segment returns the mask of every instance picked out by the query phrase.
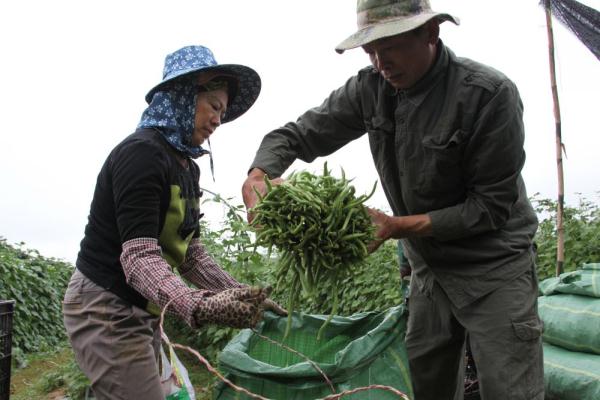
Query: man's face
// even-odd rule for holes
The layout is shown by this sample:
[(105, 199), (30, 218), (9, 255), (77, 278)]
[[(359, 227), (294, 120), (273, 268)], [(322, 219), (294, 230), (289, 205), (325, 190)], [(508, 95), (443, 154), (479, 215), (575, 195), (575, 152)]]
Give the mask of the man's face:
[(384, 38), (371, 42), (363, 46), (364, 51), (369, 55), (372, 64), (389, 83), (396, 89), (409, 89), (425, 75), (435, 60), (437, 36), (433, 39), (428, 25), (419, 30), (403, 33), (398, 35)]

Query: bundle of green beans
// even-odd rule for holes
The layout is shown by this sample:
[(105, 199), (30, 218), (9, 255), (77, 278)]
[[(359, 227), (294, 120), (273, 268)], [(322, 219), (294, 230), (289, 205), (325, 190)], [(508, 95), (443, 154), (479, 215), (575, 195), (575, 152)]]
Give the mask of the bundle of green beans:
[(251, 223), (257, 230), (255, 245), (265, 247), (271, 252), (274, 246), (279, 253), (279, 259), (277, 267), (277, 285), (280, 289), (284, 280), (290, 289), (287, 306), (289, 315), (285, 336), (289, 333), (292, 314), (303, 290), (307, 295), (312, 296), (326, 287), (332, 298), (332, 312), (319, 331), (317, 338), (321, 337), (323, 330), (338, 309), (338, 285), (353, 264), (362, 260), (368, 255), (367, 244), (374, 239), (374, 228), (364, 205), (365, 201), (371, 197), (375, 190), (376, 184), (369, 195), (355, 196), (355, 189), (345, 177), (343, 170), (341, 180), (332, 176), (325, 163), (322, 176), (318, 176), (306, 171), (292, 173), (281, 185), (271, 185), (266, 177), (267, 193), (263, 196), (256, 191), (260, 201), (251, 211), (256, 215)]

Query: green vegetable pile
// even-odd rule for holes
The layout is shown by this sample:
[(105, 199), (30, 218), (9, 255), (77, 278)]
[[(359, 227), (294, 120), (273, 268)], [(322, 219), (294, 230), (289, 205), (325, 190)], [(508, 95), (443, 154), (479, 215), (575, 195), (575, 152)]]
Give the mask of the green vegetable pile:
[(327, 288), (332, 298), (332, 312), (318, 333), (318, 338), (338, 308), (338, 284), (347, 274), (351, 266), (368, 256), (367, 244), (374, 239), (374, 228), (364, 204), (374, 193), (376, 184), (369, 195), (355, 196), (355, 189), (346, 178), (343, 171), (341, 180), (332, 176), (325, 163), (322, 176), (318, 176), (306, 171), (292, 173), (286, 181), (279, 185), (272, 185), (266, 177), (267, 193), (263, 196), (257, 192), (260, 201), (251, 211), (256, 215), (251, 224), (257, 231), (255, 245), (267, 248), (270, 254), (274, 246), (280, 254), (276, 271), (277, 287), (284, 285), (290, 288), (287, 307), (289, 314), (286, 337), (291, 324), (291, 315), (296, 306), (302, 290), (310, 296), (316, 295), (317, 289)]

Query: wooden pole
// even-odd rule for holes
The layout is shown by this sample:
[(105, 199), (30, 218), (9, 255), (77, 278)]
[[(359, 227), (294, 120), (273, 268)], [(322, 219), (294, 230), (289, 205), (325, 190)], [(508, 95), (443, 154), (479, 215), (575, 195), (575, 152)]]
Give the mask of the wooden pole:
[(558, 196), (556, 220), (557, 232), (557, 253), (556, 276), (560, 275), (563, 271), (564, 267), (564, 228), (563, 224), (564, 208), (564, 181), (562, 156), (563, 152), (563, 146), (561, 130), (561, 120), (560, 109), (556, 79), (555, 67), (554, 46), (551, 12), (550, 0), (545, 0), (545, 7), (549, 48), (549, 58), (551, 85), (553, 98), (556, 136), (556, 157), (558, 176)]

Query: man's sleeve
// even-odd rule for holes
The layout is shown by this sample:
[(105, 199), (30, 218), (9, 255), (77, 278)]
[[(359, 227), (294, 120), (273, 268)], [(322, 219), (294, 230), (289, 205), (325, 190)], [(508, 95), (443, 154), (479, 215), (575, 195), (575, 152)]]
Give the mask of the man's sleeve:
[(320, 106), (310, 109), (298, 118), (297, 122), (290, 122), (282, 127), (267, 134), (263, 139), (250, 169), (259, 168), (266, 172), (271, 179), (281, 176), (290, 165), (297, 159), (307, 162), (311, 162), (317, 157), (331, 154), (349, 142), (359, 137), (365, 133), (361, 109), (358, 77), (352, 77), (344, 85), (330, 94)]

